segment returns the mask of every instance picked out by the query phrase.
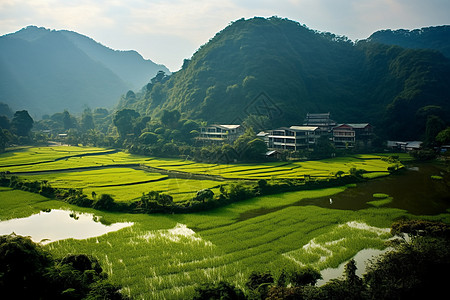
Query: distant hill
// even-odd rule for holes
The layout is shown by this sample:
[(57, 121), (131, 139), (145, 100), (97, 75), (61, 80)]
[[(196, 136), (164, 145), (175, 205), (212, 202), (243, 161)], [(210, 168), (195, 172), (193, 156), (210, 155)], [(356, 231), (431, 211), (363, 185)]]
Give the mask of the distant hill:
[(373, 33), (368, 39), (368, 41), (381, 43), (389, 45), (397, 45), (405, 48), (418, 49), (427, 49), (440, 51), (448, 58), (450, 58), (450, 28), (449, 24), (444, 26), (430, 27), (412, 30), (406, 30), (402, 29), (398, 30), (383, 30)]
[(346, 38), (312, 30), (294, 21), (273, 17), (267, 19), (263, 18), (243, 19), (234, 22), (219, 33), (195, 53), (190, 60), (186, 60), (181, 70), (168, 77), (147, 85), (145, 92), (121, 100), (119, 107), (128, 107), (156, 117), (164, 109), (178, 109), (184, 116), (224, 124), (239, 123), (250, 114), (262, 114), (270, 116), (273, 126), (301, 125), (307, 113), (330, 112), (337, 122), (369, 122), (375, 125), (379, 133), (391, 138), (406, 139), (416, 139), (423, 135), (426, 113), (437, 110), (447, 121), (450, 108), (450, 61), (437, 51), (415, 50), (365, 41), (354, 43)]
[(44, 114), (50, 114), (67, 109), (73, 113), (82, 111), (84, 107), (113, 107), (117, 102), (122, 94), (141, 87), (152, 78), (161, 70), (170, 73), (166, 67), (144, 59), (136, 51), (118, 51), (110, 49), (85, 36), (69, 31), (57, 31), (30, 26), (13, 33), (0, 37), (0, 102), (6, 103), (14, 110), (27, 109), (32, 116), (39, 117)]

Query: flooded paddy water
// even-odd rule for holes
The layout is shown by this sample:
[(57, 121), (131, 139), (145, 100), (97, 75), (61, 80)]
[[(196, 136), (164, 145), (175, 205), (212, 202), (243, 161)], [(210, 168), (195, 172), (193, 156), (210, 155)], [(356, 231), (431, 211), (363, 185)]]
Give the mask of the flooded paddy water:
[(72, 211), (55, 209), (48, 211), (44, 211), (25, 218), (13, 219), (0, 222), (0, 235), (7, 235), (12, 233), (23, 236), (30, 236), (34, 242), (40, 242), (44, 244), (70, 238), (77, 239), (85, 239), (95, 237), (133, 225), (133, 223), (128, 222), (122, 223), (104, 224), (105, 222), (92, 214), (82, 213), (77, 213)]
[(446, 212), (450, 207), (450, 173), (440, 166), (432, 163), (414, 163), (416, 164), (407, 165), (405, 169), (389, 176), (357, 184), (356, 187), (349, 188), (342, 192), (331, 197), (326, 197), (311, 199), (303, 199), (295, 205), (314, 205), (326, 208), (353, 210), (358, 210), (371, 207), (367, 202), (375, 200), (373, 195), (382, 193), (392, 197), (392, 201), (383, 207), (403, 209), (414, 215), (435, 215)]

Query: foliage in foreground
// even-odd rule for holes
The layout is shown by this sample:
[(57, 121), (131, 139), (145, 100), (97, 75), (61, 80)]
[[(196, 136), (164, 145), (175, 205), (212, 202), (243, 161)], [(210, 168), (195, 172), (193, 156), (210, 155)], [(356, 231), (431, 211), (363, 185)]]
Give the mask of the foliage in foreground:
[(78, 255), (68, 255), (61, 259), (54, 259), (50, 254), (28, 238), (13, 234), (0, 237), (0, 288), (2, 295), (6, 299), (110, 299), (115, 300), (126, 299), (119, 293), (119, 287), (110, 283), (107, 279), (107, 275), (103, 270), (96, 258), (82, 254)]
[[(436, 299), (446, 293), (447, 272), (450, 265), (450, 228), (448, 224), (418, 220), (400, 221), (393, 224), (390, 232), (400, 238), (392, 242), (394, 250), (386, 253), (370, 263), (366, 274), (361, 278), (356, 275), (357, 266), (354, 260), (350, 260), (345, 267), (343, 277), (331, 280), (320, 288), (315, 285), (321, 274), (313, 269), (305, 268), (290, 273), (282, 272), (276, 281), (270, 273), (252, 273), (246, 284), (247, 289), (246, 294), (246, 299), (337, 299)], [(194, 299), (241, 299), (232, 295), (241, 295), (241, 291), (229, 284), (222, 282), (216, 285), (206, 284), (197, 287)], [(238, 290), (234, 294), (227, 292)]]

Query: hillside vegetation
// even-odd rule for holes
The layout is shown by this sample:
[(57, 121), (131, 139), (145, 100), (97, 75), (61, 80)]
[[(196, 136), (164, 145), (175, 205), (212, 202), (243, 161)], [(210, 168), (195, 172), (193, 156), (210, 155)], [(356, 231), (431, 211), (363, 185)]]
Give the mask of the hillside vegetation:
[(405, 48), (420, 49), (429, 49), (442, 52), (447, 58), (450, 58), (450, 25), (443, 25), (445, 26), (440, 26), (424, 28), (412, 30), (406, 30), (402, 29), (398, 30), (383, 30), (373, 33), (369, 38), (370, 41), (391, 45), (397, 45)]
[(269, 115), (273, 126), (285, 126), (302, 123), (307, 112), (331, 112), (334, 119), (339, 122), (370, 122), (390, 138), (407, 139), (418, 138), (423, 134), (430, 107), (445, 120), (449, 119), (447, 113), (450, 94), (450, 61), (437, 51), (407, 49), (364, 41), (354, 43), (346, 38), (327, 33), (320, 33), (293, 21), (273, 17), (268, 19), (263, 18), (243, 19), (234, 22), (219, 33), (195, 53), (190, 60), (185, 60), (182, 69), (171, 76), (160, 76), (147, 85), (140, 94), (122, 99), (118, 108), (132, 108), (143, 114), (154, 116), (160, 114), (163, 109), (178, 110), (186, 117), (202, 119), (214, 123), (239, 123), (250, 114)]

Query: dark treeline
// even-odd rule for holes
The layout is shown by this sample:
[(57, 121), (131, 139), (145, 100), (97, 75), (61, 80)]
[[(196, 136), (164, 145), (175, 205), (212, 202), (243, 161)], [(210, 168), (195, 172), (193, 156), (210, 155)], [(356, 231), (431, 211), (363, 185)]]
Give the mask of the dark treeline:
[(447, 293), (447, 273), (450, 266), (450, 226), (446, 224), (419, 220), (404, 220), (393, 223), (391, 227), (391, 234), (397, 238), (387, 243), (395, 250), (389, 251), (370, 262), (362, 278), (356, 275), (357, 268), (354, 260), (350, 260), (345, 266), (343, 276), (332, 280), (319, 287), (314, 284), (322, 277), (319, 272), (309, 267), (294, 267), (289, 270), (284, 270), (276, 276), (268, 272), (255, 272), (250, 275), (242, 290), (225, 281), (214, 283), (205, 283), (197, 286), (193, 299), (260, 299), (273, 300), (290, 299), (323, 300), (332, 299), (336, 300), (403, 299), (438, 299)]
[(6, 299), (103, 299), (119, 300), (128, 298), (120, 294), (120, 286), (113, 284), (108, 280), (108, 276), (104, 271), (96, 258), (82, 254), (70, 254), (63, 258), (55, 258), (40, 245), (35, 243), (28, 237), (23, 237), (13, 234), (0, 237), (0, 284), (1, 298)]

